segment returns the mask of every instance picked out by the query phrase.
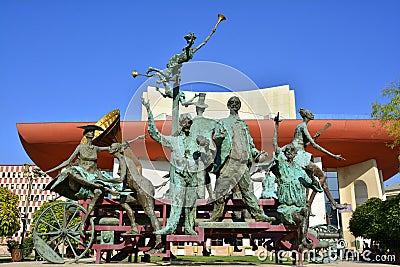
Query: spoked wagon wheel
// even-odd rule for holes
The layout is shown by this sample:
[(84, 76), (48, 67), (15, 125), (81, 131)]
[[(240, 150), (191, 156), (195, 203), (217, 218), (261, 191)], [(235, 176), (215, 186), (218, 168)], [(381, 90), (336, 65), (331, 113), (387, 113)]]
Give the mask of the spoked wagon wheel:
[[(293, 250), (298, 250), (299, 246), (298, 233), (296, 232), (291, 232), (283, 237), (277, 241), (278, 246), (282, 249), (290, 251)], [(306, 238), (307, 236), (308, 241), (310, 241), (310, 245), (312, 245), (312, 249), (314, 249), (319, 243), (320, 242), (315, 235), (311, 233), (307, 233)]]
[(79, 204), (72, 202), (59, 202), (50, 206), (40, 214), (35, 224), (33, 232), (34, 244), (37, 251), (44, 259), (52, 263), (58, 263), (75, 262), (86, 255), (92, 244), (94, 237), (94, 224), (93, 220), (90, 220), (90, 229), (88, 229), (88, 225), (85, 225), (85, 229), (81, 231), (83, 222), (82, 219), (86, 213), (86, 210)]

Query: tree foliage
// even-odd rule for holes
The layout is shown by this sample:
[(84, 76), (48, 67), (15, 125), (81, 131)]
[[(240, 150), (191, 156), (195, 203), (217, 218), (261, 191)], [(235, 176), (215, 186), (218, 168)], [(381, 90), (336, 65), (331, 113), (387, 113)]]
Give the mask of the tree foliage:
[(18, 201), (19, 199), (17, 195), (10, 191), (5, 187), (0, 187), (0, 236), (11, 236), (15, 234), (20, 228), (20, 213), (18, 207)]
[[(380, 103), (377, 101), (372, 104), (372, 111), (371, 116), (375, 119), (380, 120), (382, 127), (388, 131), (389, 136), (393, 138), (393, 143), (389, 144), (391, 148), (399, 147), (400, 143), (400, 81), (396, 81), (398, 82), (393, 82), (382, 91), (382, 97), (388, 101), (385, 103)], [(400, 155), (399, 160), (400, 162)]]
[(11, 239), (7, 241), (7, 248), (10, 254), (11, 252), (12, 254), (12, 250), (15, 249), (19, 249), (20, 247), (20, 245), (18, 241), (16, 240)]
[(396, 197), (382, 202), (380, 209), (380, 216), (379, 220), (381, 228), (378, 238), (376, 240), (382, 245), (386, 248), (391, 249), (395, 251), (400, 252), (400, 244), (399, 239), (400, 241), (400, 194)]
[(24, 256), (25, 258), (29, 256), (32, 253), (34, 246), (33, 238), (31, 237), (27, 237), (26, 239), (25, 237), (23, 244), (24, 252)]
[[(27, 257), (32, 253), (34, 245), (33, 239), (32, 237), (29, 237), (25, 238), (23, 243), (24, 253), (24, 257)], [(11, 239), (7, 241), (7, 247), (9, 252), (12, 253), (12, 250), (21, 248), (21, 246), (19, 242)]]
[(375, 235), (379, 230), (380, 226), (379, 225), (379, 210), (382, 200), (378, 198), (370, 198), (363, 204), (357, 207), (355, 211), (353, 212), (352, 217), (349, 222), (349, 228), (352, 234), (357, 237), (360, 236), (369, 239), (375, 239)]
[(349, 229), (353, 235), (376, 241), (385, 248), (394, 251), (400, 251), (400, 194), (397, 197), (384, 201), (377, 198), (372, 198), (368, 200), (354, 211), (349, 223)]

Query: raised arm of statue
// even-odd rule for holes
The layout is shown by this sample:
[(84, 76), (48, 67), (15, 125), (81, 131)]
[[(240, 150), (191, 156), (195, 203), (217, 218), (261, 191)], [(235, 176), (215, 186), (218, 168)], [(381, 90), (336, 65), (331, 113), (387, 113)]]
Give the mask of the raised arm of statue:
[(215, 31), (214, 29), (212, 32), (213, 33), (208, 36), (207, 37), (201, 44), (196, 47), (192, 49), (192, 53), (194, 54), (196, 52), (206, 44), (211, 37), (212, 35)]
[(63, 162), (59, 165), (47, 171), (45, 171), (46, 175), (48, 173), (50, 173), (63, 168), (71, 164), (72, 161), (79, 155), (80, 151), (80, 145), (78, 145), (75, 150), (68, 159)]
[(141, 98), (142, 104), (145, 106), (148, 114), (148, 130), (150, 137), (156, 141), (164, 146), (168, 147), (172, 147), (171, 146), (170, 138), (161, 134), (155, 124), (154, 118), (151, 110), (149, 101), (146, 101), (142, 96)]
[(141, 99), (143, 105), (144, 105), (147, 111), (148, 115), (148, 130), (151, 137), (152, 138), (156, 141), (159, 142), (161, 142), (161, 134), (158, 130), (155, 124), (154, 118), (151, 110), (149, 101), (146, 101), (142, 96)]
[(126, 140), (123, 141), (123, 148), (126, 149), (131, 146), (130, 145), (130, 144), (136, 142), (137, 140), (146, 139), (146, 134), (142, 135), (140, 135), (131, 140), (128, 141)]
[(340, 155), (336, 155), (330, 152), (316, 143), (310, 134), (307, 127), (303, 127), (302, 130), (303, 134), (306, 138), (305, 142), (308, 142), (316, 149), (327, 154), (328, 155), (333, 157), (338, 160), (346, 160)]
[(100, 152), (105, 151), (109, 151), (110, 150), (110, 146), (106, 146), (108, 147), (97, 147), (97, 151)]
[(279, 112), (278, 112), (276, 117), (274, 118), (275, 124), (273, 139), (273, 145), (275, 154), (278, 155), (280, 151), (280, 149), (278, 145), (278, 130), (280, 121), (279, 118)]
[(206, 44), (215, 32), (219, 23), (227, 19), (226, 18), (224, 15), (220, 14), (218, 14), (218, 20), (216, 24), (209, 35), (206, 38), (202, 43), (195, 48), (193, 49), (193, 53), (194, 53)]

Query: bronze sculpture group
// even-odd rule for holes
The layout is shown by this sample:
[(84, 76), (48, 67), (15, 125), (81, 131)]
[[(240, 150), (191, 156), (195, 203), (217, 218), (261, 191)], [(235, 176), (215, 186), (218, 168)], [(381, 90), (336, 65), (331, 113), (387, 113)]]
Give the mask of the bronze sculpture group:
[[(66, 185), (65, 195), (72, 200), (90, 199), (91, 201), (83, 222), (87, 220), (96, 203), (108, 193), (118, 196), (121, 207), (125, 210), (130, 222), (130, 228), (124, 235), (139, 235), (131, 203), (139, 203), (150, 220), (156, 237), (156, 243), (150, 253), (156, 252), (162, 249), (161, 235), (175, 234), (183, 211), (184, 217), (184, 231), (186, 235), (197, 235), (195, 230), (196, 216), (196, 200), (205, 198), (205, 188), (209, 196), (209, 203), (213, 202), (213, 210), (208, 222), (221, 222), (224, 218), (224, 208), (231, 195), (240, 196), (250, 214), (256, 222), (272, 222), (298, 226), (298, 235), (302, 249), (308, 245), (306, 238), (312, 204), (316, 193), (324, 191), (335, 208), (342, 209), (347, 206), (335, 202), (331, 196), (326, 183), (326, 177), (322, 170), (313, 162), (311, 154), (304, 150), (310, 144), (315, 148), (339, 160), (345, 159), (339, 155), (335, 155), (318, 145), (307, 129), (307, 124), (315, 118), (309, 110), (299, 109), (303, 122), (296, 127), (293, 142), (282, 147), (278, 146), (279, 113), (275, 120), (275, 128), (273, 140), (274, 152), (272, 160), (266, 163), (267, 153), (255, 148), (247, 123), (240, 119), (239, 112), (242, 103), (237, 96), (232, 96), (227, 103), (230, 116), (217, 120), (204, 117), (203, 113), (207, 106), (205, 102), (205, 93), (196, 94), (192, 99), (186, 101), (185, 94), (179, 90), (181, 65), (192, 59), (195, 52), (206, 44), (213, 34), (221, 21), (225, 20), (225, 16), (219, 15), (219, 19), (211, 33), (199, 46), (192, 48), (196, 37), (192, 32), (184, 37), (187, 43), (182, 52), (171, 57), (165, 71), (150, 67), (143, 76), (157, 77), (156, 88), (163, 97), (168, 97), (174, 99), (173, 112), (173, 129), (171, 135), (163, 135), (156, 127), (149, 102), (142, 97), (142, 102), (148, 113), (148, 130), (150, 137), (162, 145), (171, 149), (170, 166), (170, 185), (171, 209), (166, 226), (162, 229), (154, 211), (154, 185), (138, 171), (138, 162), (124, 155), (124, 151), (130, 146), (120, 143), (114, 143), (107, 147), (93, 146), (92, 141), (95, 131), (104, 131), (101, 127), (94, 125), (83, 126), (86, 143), (80, 144), (69, 158), (58, 166), (45, 173), (49, 173), (67, 167), (48, 185), (48, 189), (53, 189), (61, 184)], [(266, 215), (259, 205), (254, 192), (250, 189), (253, 181), (249, 171), (254, 161), (265, 172), (265, 176), (262, 180), (263, 186), (262, 198), (277, 198), (279, 205), (277, 211), (277, 218)], [(97, 154), (101, 151), (109, 151), (119, 162), (119, 178), (114, 178), (97, 168)], [(179, 103), (184, 106), (195, 105), (197, 117), (192, 118), (189, 113), (179, 114)], [(211, 190), (210, 173), (216, 174), (215, 189)], [(133, 77), (141, 75), (134, 71)], [(158, 87), (164, 85), (164, 92)], [(309, 198), (308, 190), (313, 190)], [(84, 229), (82, 223), (81, 236)], [(275, 193), (275, 183), (278, 187)]]
[[(181, 114), (179, 120), (180, 130), (177, 136), (167, 136), (160, 133), (156, 127), (149, 102), (142, 98), (142, 102), (148, 113), (148, 131), (151, 138), (172, 150), (170, 164), (174, 166), (170, 187), (172, 204), (166, 227), (162, 228), (154, 212), (154, 185), (138, 171), (136, 164), (131, 158), (124, 156), (124, 150), (128, 149), (130, 144), (114, 143), (107, 147), (100, 147), (92, 144), (94, 132), (104, 130), (96, 125), (88, 125), (80, 126), (84, 131), (86, 143), (80, 144), (66, 161), (45, 172), (49, 173), (67, 167), (48, 185), (48, 189), (52, 189), (66, 182), (67, 187), (65, 195), (72, 199), (92, 199), (83, 222), (93, 209), (97, 201), (109, 193), (120, 197), (120, 203), (130, 220), (131, 228), (124, 234), (129, 235), (138, 235), (134, 214), (130, 206), (131, 203), (139, 203), (150, 220), (156, 236), (156, 244), (152, 252), (160, 251), (163, 247), (160, 235), (173, 234), (178, 226), (182, 212), (184, 208), (184, 227), (186, 235), (195, 235), (196, 200), (205, 198), (204, 187), (208, 188), (209, 200), (214, 202), (214, 208), (209, 222), (223, 221), (225, 204), (232, 193), (242, 199), (251, 216), (257, 221), (278, 221), (284, 224), (297, 225), (301, 247), (307, 246), (306, 237), (311, 205), (316, 193), (324, 191), (329, 195), (322, 172), (312, 161), (312, 155), (304, 150), (310, 142), (314, 147), (340, 160), (344, 159), (339, 155), (335, 155), (316, 144), (307, 129), (307, 123), (314, 118), (310, 111), (301, 109), (299, 111), (304, 121), (297, 126), (292, 142), (282, 147), (278, 146), (279, 113), (275, 120), (275, 128), (273, 140), (274, 151), (273, 160), (266, 162), (265, 152), (259, 151), (255, 146), (247, 125), (238, 115), (241, 105), (240, 99), (234, 95), (228, 101), (229, 117), (217, 120), (210, 119), (202, 116), (206, 106), (204, 93), (196, 104), (198, 116), (193, 119), (189, 113)], [(259, 167), (266, 172), (266, 177), (262, 180), (263, 186), (262, 198), (277, 198), (279, 203), (277, 218), (267, 216), (259, 206), (253, 191), (249, 189), (252, 182), (249, 170), (255, 157)], [(107, 151), (119, 161), (119, 178), (113, 178), (106, 172), (97, 169), (97, 152)], [(208, 173), (216, 173), (216, 183), (213, 192)], [(306, 191), (309, 187), (313, 194), (307, 200)], [(339, 209), (346, 206), (333, 202)], [(275, 190), (275, 181), (277, 185), (277, 194)], [(125, 188), (120, 187), (121, 182)]]

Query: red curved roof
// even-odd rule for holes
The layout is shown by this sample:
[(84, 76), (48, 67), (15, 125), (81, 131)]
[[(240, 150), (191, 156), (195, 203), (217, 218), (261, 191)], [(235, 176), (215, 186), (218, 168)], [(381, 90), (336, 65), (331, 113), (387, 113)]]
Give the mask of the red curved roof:
[[(384, 181), (397, 173), (398, 161), (396, 152), (388, 147), (387, 143), (392, 140), (385, 131), (378, 127), (373, 125), (377, 121), (367, 120), (331, 120), (332, 126), (322, 133), (316, 143), (335, 154), (340, 154), (347, 160), (339, 161), (316, 150), (310, 146), (306, 149), (315, 156), (321, 156), (324, 168), (334, 168), (348, 166), (371, 159), (377, 159), (378, 168), (382, 170)], [(42, 169), (47, 170), (59, 164), (70, 156), (82, 138), (82, 130), (76, 127), (83, 124), (88, 124), (94, 122), (56, 122), (52, 123), (18, 123), (17, 127), (21, 142), (25, 150), (34, 163)], [(257, 148), (272, 152), (273, 121), (267, 120), (247, 120), (250, 130)], [(138, 141), (131, 145), (132, 150), (140, 158), (147, 158), (154, 160), (166, 157), (167, 152), (156, 142), (149, 137), (144, 141)], [(147, 128), (147, 122), (141, 121), (120, 122), (124, 139), (129, 140), (145, 133)], [(281, 146), (292, 141), (295, 128), (302, 121), (296, 120), (285, 120), (280, 124), (279, 133), (279, 145)], [(99, 156), (98, 164), (100, 168), (112, 168), (113, 158), (106, 152), (101, 152)], [(309, 133), (314, 134), (326, 124), (329, 120), (313, 120), (308, 125)], [(171, 128), (171, 121), (157, 121), (156, 126), (165, 134), (170, 134)]]

